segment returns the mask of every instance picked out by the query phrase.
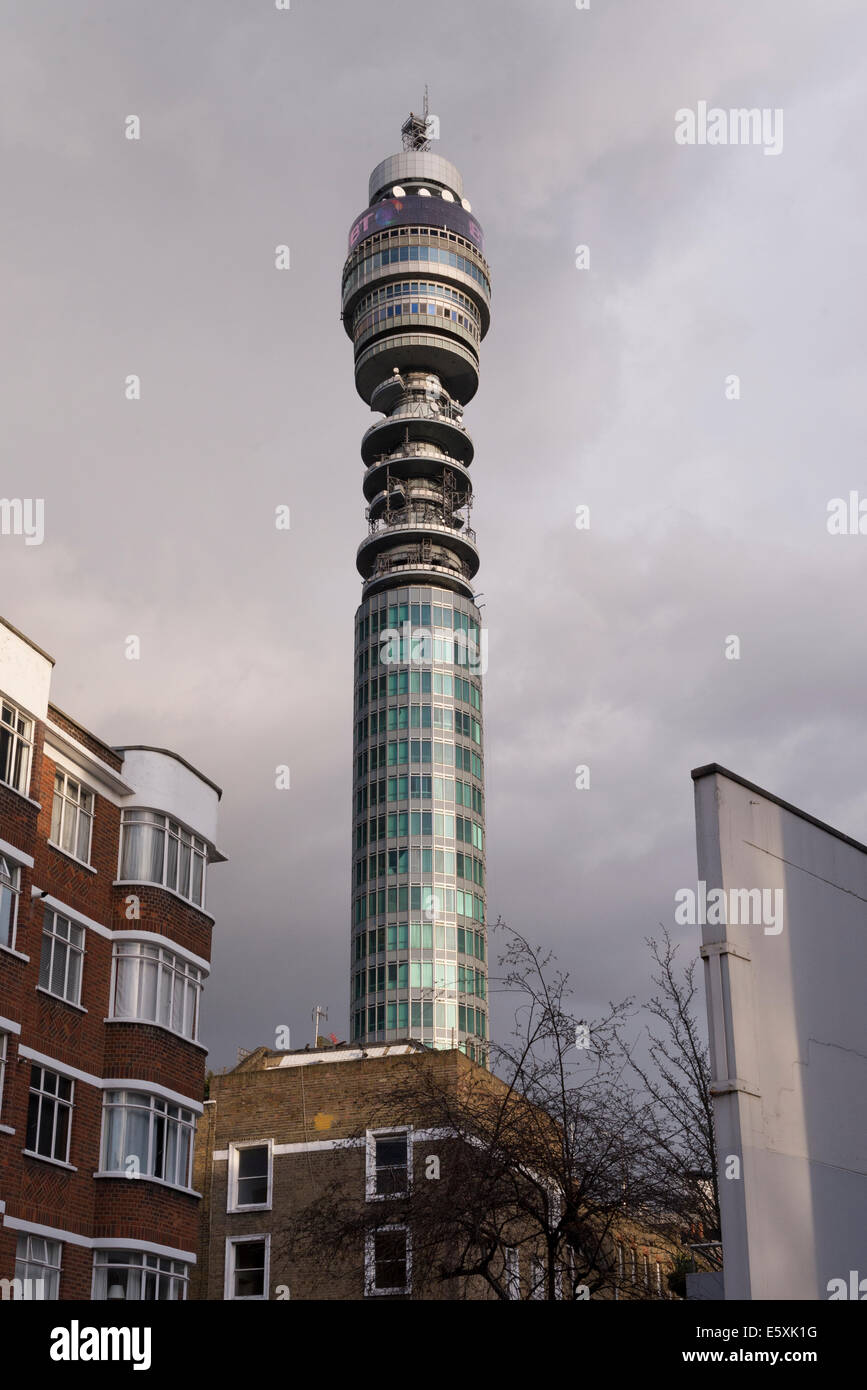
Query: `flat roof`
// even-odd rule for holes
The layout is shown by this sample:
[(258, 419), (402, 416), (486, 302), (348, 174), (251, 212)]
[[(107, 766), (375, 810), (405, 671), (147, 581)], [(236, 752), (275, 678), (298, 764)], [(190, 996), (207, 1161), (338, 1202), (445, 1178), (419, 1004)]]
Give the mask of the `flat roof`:
[(723, 776), (748, 790), (756, 793), (767, 800), (863, 853), (867, 855), (867, 846), (763, 788), (717, 763), (711, 763), (692, 770), (690, 775), (694, 782), (704, 777), (716, 774)]
[(352, 1061), (389, 1056), (404, 1055), (413, 1052), (431, 1052), (436, 1051), (420, 1039), (410, 1038), (400, 1038), (393, 1041), (364, 1044), (343, 1040), (336, 1044), (281, 1050), (262, 1045), (249, 1051), (234, 1067), (221, 1074), (230, 1075), (237, 1071), (270, 1070), (316, 1063)]

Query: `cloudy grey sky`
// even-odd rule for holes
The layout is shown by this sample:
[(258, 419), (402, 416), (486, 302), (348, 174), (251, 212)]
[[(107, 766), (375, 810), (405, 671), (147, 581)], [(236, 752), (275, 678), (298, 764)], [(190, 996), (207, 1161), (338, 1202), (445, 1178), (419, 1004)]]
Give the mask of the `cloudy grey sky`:
[[(217, 917), (203, 1037), (218, 1068), (288, 1024), (303, 1046), (314, 1002), (326, 1003), (337, 1035), (347, 1036), (353, 615), (361, 587), (353, 559), (364, 528), (359, 439), (372, 418), (353, 390), (351, 347), (339, 321), (340, 276), (350, 221), (365, 205), (369, 170), (399, 146), (399, 125), (429, 83), (442, 154), (456, 162), (485, 234), (495, 293), (480, 392), (468, 410), (490, 655), (486, 692), (489, 908), (554, 948), (574, 975), (580, 1012), (649, 986), (644, 935), (673, 918), (674, 892), (696, 878), (691, 767), (715, 759), (858, 838), (866, 839), (863, 582), (867, 537), (828, 535), (827, 501), (867, 487), (865, 468), (864, 92), (867, 88), (867, 15), (860, 0), (593, 0), (587, 12), (567, 0), (294, 0), (284, 13), (267, 0), (4, 2), (0, 11), (0, 135), (3, 173), (2, 494), (46, 499), (45, 544), (0, 539), (0, 610), (56, 658), (53, 700), (109, 741), (172, 746), (224, 787), (220, 839), (230, 862), (212, 872), (209, 905)], [(677, 145), (674, 111), (698, 104), (783, 109), (783, 150)], [(274, 506), (291, 505), (292, 531), (274, 530)], [(142, 401), (124, 400), (126, 374), (141, 375)], [(274, 790), (277, 763), (291, 765), (292, 791)], [(274, 270), (276, 244), (291, 246), (291, 271)], [(141, 661), (124, 659), (124, 638), (141, 636)], [(123, 138), (127, 115), (141, 117), (141, 141)], [(590, 765), (591, 789), (575, 790), (576, 765)], [(591, 506), (590, 530), (575, 529), (577, 505)], [(723, 656), (730, 633), (741, 637), (740, 661)], [(590, 269), (575, 269), (576, 245), (590, 246)], [(740, 376), (740, 400), (725, 398), (729, 375)]]

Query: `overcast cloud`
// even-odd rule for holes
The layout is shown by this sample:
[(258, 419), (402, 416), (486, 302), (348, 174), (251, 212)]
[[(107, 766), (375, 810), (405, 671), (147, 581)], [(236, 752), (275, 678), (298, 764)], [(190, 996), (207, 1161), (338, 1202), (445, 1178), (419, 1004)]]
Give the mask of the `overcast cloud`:
[[(209, 906), (217, 918), (203, 1032), (216, 1068), (290, 1024), (294, 1046), (308, 1041), (313, 1003), (330, 1006), (329, 1029), (348, 1036), (353, 613), (361, 591), (353, 556), (365, 531), (359, 442), (372, 417), (354, 391), (351, 347), (338, 316), (348, 225), (366, 203), (369, 170), (400, 145), (399, 126), (429, 86), (443, 154), (457, 164), (485, 235), (494, 288), (492, 329), (482, 349), (482, 386), (464, 419), (476, 443), (474, 514), (490, 650), (486, 695), (489, 920), (501, 915), (555, 949), (575, 978), (580, 1012), (649, 987), (644, 936), (673, 918), (675, 889), (696, 882), (691, 767), (716, 760), (857, 838), (867, 839), (863, 537), (828, 535), (827, 501), (867, 487), (864, 464), (864, 93), (867, 88), (867, 13), (857, 0), (594, 0), (588, 12), (567, 1), (294, 0), (286, 13), (265, 0), (44, 4), (5, 2), (0, 13), (0, 136), (3, 174), (2, 495), (45, 498), (45, 544), (0, 538), (0, 611), (56, 658), (53, 701), (110, 742), (170, 746), (223, 786), (220, 843), (230, 862), (211, 873)], [(783, 109), (783, 151), (675, 144), (675, 110), (716, 105)], [(142, 401), (124, 400), (126, 374), (141, 375)], [(291, 531), (275, 531), (274, 507), (291, 505)], [(274, 270), (276, 244), (291, 246), (291, 271)], [(273, 788), (279, 763), (291, 765), (291, 792)], [(123, 138), (127, 114), (141, 117), (141, 141)], [(142, 638), (141, 661), (124, 659), (127, 634)], [(590, 790), (575, 790), (576, 765), (591, 766)], [(723, 656), (729, 634), (741, 637), (741, 660)], [(590, 530), (574, 527), (580, 503), (591, 506)], [(590, 246), (590, 269), (575, 269), (577, 245)], [(725, 398), (728, 375), (740, 376), (741, 399)]]

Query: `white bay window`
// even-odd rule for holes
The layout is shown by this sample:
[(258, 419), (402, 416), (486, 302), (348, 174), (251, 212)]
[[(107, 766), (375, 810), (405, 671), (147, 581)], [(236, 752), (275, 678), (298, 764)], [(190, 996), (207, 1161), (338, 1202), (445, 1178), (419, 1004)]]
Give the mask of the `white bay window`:
[(146, 1092), (130, 1091), (106, 1091), (104, 1098), (102, 1172), (128, 1176), (155, 1177), (175, 1186), (190, 1188), (195, 1117), (192, 1111)]
[(114, 976), (110, 1015), (114, 1018), (125, 1018), (155, 1023), (191, 1040), (196, 1040), (198, 1035), (199, 998), (203, 984), (204, 972), (173, 951), (155, 944), (135, 941), (121, 941), (114, 944)]
[(157, 883), (166, 887), (200, 907), (204, 904), (205, 868), (207, 857), (207, 845), (185, 827), (161, 813), (137, 808), (123, 810), (121, 841), (120, 879), (124, 881)]

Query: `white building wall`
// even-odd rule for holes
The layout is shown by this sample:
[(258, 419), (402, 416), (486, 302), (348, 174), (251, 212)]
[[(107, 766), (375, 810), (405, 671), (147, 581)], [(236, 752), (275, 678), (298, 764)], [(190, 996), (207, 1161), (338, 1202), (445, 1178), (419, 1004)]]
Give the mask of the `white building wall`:
[(22, 636), (0, 619), (0, 691), (29, 714), (39, 719), (45, 720), (47, 712), (53, 663), (49, 657), (38, 650)]
[(124, 806), (139, 806), (164, 812), (183, 823), (212, 845), (216, 843), (217, 818), (219, 798), (213, 787), (190, 768), (169, 753), (158, 749), (123, 749), (123, 779), (134, 789), (134, 795), (123, 802)]
[[(694, 772), (699, 879), (724, 890), (730, 919), (731, 889), (782, 889), (782, 931), (769, 922), (701, 926), (710, 1035), (727, 1299), (826, 1299), (830, 1279), (849, 1279), (850, 1270), (867, 1271), (867, 850), (718, 767)], [(740, 1159), (740, 1178), (725, 1178), (728, 1156)]]

